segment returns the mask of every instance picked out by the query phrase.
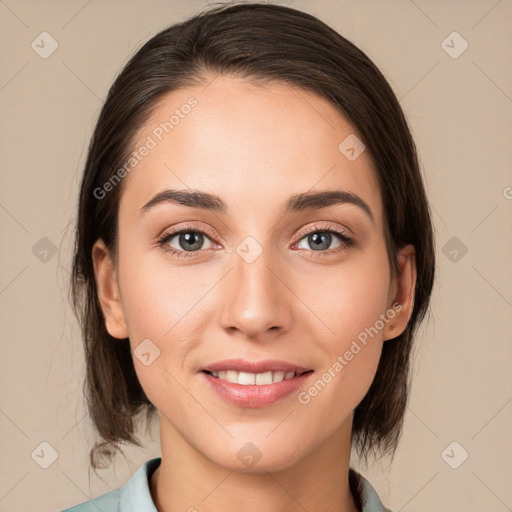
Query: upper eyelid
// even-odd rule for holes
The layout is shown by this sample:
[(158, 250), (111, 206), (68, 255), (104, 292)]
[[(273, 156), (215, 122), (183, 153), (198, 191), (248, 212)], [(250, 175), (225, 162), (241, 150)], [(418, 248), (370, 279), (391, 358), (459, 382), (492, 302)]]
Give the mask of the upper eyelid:
[[(329, 225), (323, 226), (316, 226), (316, 224), (310, 228), (306, 228), (300, 231), (297, 236), (303, 237), (315, 232), (325, 231), (329, 232), (333, 232), (341, 236), (342, 235), (348, 238), (352, 238), (352, 235), (348, 229), (340, 227), (336, 227), (329, 223)], [(328, 220), (323, 222), (329, 222)]]
[(212, 232), (208, 229), (203, 227), (185, 225), (177, 228), (171, 228), (164, 230), (162, 234), (158, 238), (159, 240), (169, 236), (174, 236), (181, 233), (186, 232), (199, 232), (207, 235), (211, 237), (215, 238)]

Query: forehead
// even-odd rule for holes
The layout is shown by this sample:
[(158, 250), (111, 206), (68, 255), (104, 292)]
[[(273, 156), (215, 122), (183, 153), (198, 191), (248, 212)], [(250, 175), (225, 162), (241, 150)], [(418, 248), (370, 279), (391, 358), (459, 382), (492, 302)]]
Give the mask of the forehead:
[(331, 103), (317, 94), (285, 84), (272, 82), (261, 86), (243, 79), (218, 76), (208, 84), (184, 88), (168, 94), (159, 102), (148, 120), (140, 130), (132, 149), (136, 151), (144, 146), (150, 149), (139, 151), (139, 157), (124, 180), (120, 211), (133, 216), (157, 193), (167, 188), (194, 189), (221, 196), (232, 212), (242, 213), (261, 212), (263, 202), (266, 210), (282, 207), (289, 195), (316, 190), (344, 190), (358, 195), (371, 205), (377, 224), (381, 224), (381, 201), (378, 183), (369, 154), (365, 150), (354, 160), (347, 157), (345, 140), (352, 141), (358, 136), (354, 129)]

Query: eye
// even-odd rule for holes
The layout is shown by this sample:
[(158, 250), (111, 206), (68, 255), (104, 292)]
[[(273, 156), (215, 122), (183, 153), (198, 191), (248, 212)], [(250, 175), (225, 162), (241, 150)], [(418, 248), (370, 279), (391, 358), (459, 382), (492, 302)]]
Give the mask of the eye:
[(338, 228), (328, 227), (319, 229), (315, 226), (313, 230), (311, 230), (305, 234), (301, 233), (303, 236), (299, 242), (295, 246), (300, 249), (312, 250), (318, 252), (337, 252), (354, 245), (353, 239), (344, 231)]
[[(191, 257), (205, 249), (211, 249), (215, 244), (211, 241), (212, 236), (205, 231), (196, 227), (186, 226), (179, 229), (173, 229), (164, 233), (157, 242), (157, 245), (161, 246), (165, 253), (170, 253), (175, 256), (180, 257)], [(292, 247), (314, 251), (319, 255), (322, 253), (332, 254), (337, 253), (355, 245), (354, 241), (345, 231), (340, 228), (330, 226), (319, 228), (315, 225), (313, 229), (302, 231), (300, 240)]]
[(206, 232), (200, 229), (186, 227), (184, 228), (165, 232), (157, 243), (163, 248), (165, 252), (168, 252), (179, 257), (188, 257), (193, 255), (189, 253), (199, 252), (203, 249), (208, 249), (212, 247), (213, 243)]

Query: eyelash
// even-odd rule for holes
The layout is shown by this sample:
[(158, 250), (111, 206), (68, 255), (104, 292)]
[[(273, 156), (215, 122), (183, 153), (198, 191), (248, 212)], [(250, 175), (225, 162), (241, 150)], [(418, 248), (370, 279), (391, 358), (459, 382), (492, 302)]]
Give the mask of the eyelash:
[[(214, 238), (211, 233), (193, 226), (186, 225), (178, 229), (172, 229), (166, 232), (157, 240), (156, 244), (162, 248), (165, 253), (169, 253), (174, 256), (182, 258), (194, 257), (194, 253), (203, 252), (203, 250), (191, 251), (178, 250), (166, 245), (175, 236), (184, 233), (199, 233), (207, 236), (210, 238)], [(302, 231), (298, 234), (299, 240), (294, 245), (298, 244), (303, 238), (311, 234), (319, 232), (324, 233), (332, 233), (336, 235), (340, 238), (342, 244), (338, 248), (320, 251), (309, 250), (310, 252), (317, 253), (317, 257), (326, 253), (330, 255), (346, 250), (355, 245), (354, 241), (344, 230), (330, 225), (319, 228), (315, 225), (312, 229), (310, 228)]]

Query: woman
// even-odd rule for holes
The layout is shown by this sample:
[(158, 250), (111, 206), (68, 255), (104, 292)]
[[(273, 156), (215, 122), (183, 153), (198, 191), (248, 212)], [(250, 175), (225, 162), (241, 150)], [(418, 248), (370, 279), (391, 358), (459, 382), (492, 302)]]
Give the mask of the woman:
[(68, 511), (228, 511), (232, 510), (376, 512), (387, 511), (369, 482), (349, 465), (352, 447), (362, 460), (393, 453), (400, 435), (408, 393), (409, 359), (415, 331), (428, 309), (435, 268), (432, 226), (414, 143), (396, 97), (380, 72), (364, 53), (318, 19), (303, 12), (277, 5), (246, 4), (217, 7), (158, 33), (133, 56), (114, 83), (99, 117), (89, 150), (80, 192), (72, 282), (73, 304), (83, 330), (87, 365), (86, 388), (89, 411), (101, 439), (91, 452), (91, 465), (96, 468), (102, 458), (109, 461), (123, 441), (140, 445), (135, 433), (138, 419), (159, 416), (162, 456), (146, 462), (123, 487)]

